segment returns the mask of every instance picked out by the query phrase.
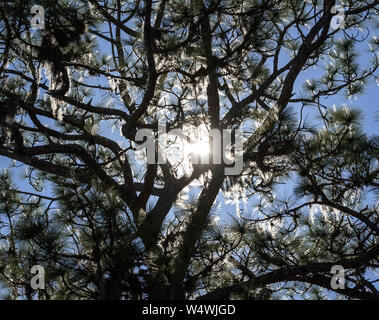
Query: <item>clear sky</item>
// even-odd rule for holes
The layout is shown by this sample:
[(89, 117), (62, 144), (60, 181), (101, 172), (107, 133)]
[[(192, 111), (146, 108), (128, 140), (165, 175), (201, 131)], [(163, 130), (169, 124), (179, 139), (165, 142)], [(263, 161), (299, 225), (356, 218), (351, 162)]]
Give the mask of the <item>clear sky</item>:
[[(379, 92), (378, 84), (374, 79), (370, 79), (365, 88), (365, 92), (356, 99), (349, 99), (342, 93), (330, 98), (323, 103), (331, 107), (334, 105), (340, 106), (345, 104), (349, 107), (359, 107), (363, 112), (364, 117), (363, 122), (364, 131), (370, 135), (379, 135)], [(22, 166), (17, 169), (13, 169), (14, 173), (15, 182), (17, 182), (19, 189), (22, 190), (36, 192), (30, 186), (28, 182), (24, 179), (23, 174), (26, 168), (25, 166)], [(225, 198), (220, 194), (217, 200), (219, 204), (217, 211), (223, 214), (236, 212), (236, 204), (226, 202)], [(320, 70), (318, 69), (312, 69), (300, 76), (295, 88), (295, 92), (302, 90), (302, 85), (306, 79), (319, 76)], [(358, 61), (363, 65), (367, 65), (368, 61), (366, 51), (369, 48), (363, 47), (367, 44), (359, 45), (359, 51), (362, 54)], [(0, 156), (0, 169), (9, 167), (10, 160)], [(310, 119), (313, 123), (317, 121), (315, 112), (310, 111)], [(47, 196), (50, 192), (49, 188), (45, 188), (43, 192)], [(287, 190), (294, 184), (290, 184), (285, 186)], [(111, 132), (106, 135), (112, 136)], [(243, 203), (239, 205), (243, 208)]]

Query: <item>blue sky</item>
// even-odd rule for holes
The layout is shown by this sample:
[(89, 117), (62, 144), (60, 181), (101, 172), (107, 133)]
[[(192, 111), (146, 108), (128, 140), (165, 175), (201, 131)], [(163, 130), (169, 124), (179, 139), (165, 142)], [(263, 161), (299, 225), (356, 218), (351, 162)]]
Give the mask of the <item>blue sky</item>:
[[(331, 107), (334, 105), (339, 106), (346, 104), (349, 107), (356, 107), (361, 109), (364, 115), (363, 124), (364, 131), (369, 135), (379, 135), (379, 123), (377, 119), (379, 116), (379, 90), (377, 82), (371, 78), (365, 87), (365, 92), (356, 99), (349, 99), (342, 93), (330, 98), (323, 103)], [(36, 192), (23, 177), (25, 170), (25, 165), (17, 169), (11, 169), (14, 173), (14, 180), (17, 184), (20, 190)], [(300, 76), (295, 87), (295, 92), (302, 90), (302, 85), (306, 79), (316, 77), (320, 74), (320, 70), (315, 69), (311, 69)], [(220, 204), (218, 211), (225, 213), (235, 213), (236, 211), (235, 204), (225, 203), (225, 199), (221, 194), (217, 200)], [(366, 43), (358, 46), (361, 56), (358, 61), (363, 65), (367, 65), (368, 63), (366, 49)], [(10, 160), (0, 156), (0, 169), (8, 167), (11, 162)], [(312, 122), (317, 122), (316, 113), (310, 109), (309, 112), (309, 120)], [(47, 195), (50, 193), (49, 186), (46, 187), (43, 193)], [(285, 186), (286, 189), (291, 188), (294, 184), (290, 184)], [(102, 132), (110, 129), (102, 128)], [(107, 135), (112, 136), (113, 134), (107, 132)]]

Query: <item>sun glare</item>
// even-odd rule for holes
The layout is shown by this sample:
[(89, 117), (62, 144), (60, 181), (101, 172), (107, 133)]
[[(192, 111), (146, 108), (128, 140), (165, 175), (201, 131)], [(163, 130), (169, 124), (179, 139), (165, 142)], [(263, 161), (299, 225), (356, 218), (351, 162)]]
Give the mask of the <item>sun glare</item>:
[(188, 150), (190, 154), (205, 155), (209, 154), (209, 143), (206, 141), (202, 140), (198, 140), (193, 143), (188, 144)]

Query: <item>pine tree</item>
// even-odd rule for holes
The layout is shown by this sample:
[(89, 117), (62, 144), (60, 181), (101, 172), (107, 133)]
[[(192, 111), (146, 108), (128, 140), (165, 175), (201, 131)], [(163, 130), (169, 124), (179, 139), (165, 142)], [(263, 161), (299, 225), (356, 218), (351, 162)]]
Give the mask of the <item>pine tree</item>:
[[(378, 272), (379, 236), (378, 192), (379, 188), (379, 138), (364, 132), (362, 110), (345, 105), (333, 106), (328, 98), (340, 96), (350, 99), (365, 93), (365, 88), (378, 79), (378, 40), (372, 31), (378, 26), (378, 1), (345, 1), (344, 23), (335, 29), (337, 1), (266, 0), (162, 0), (156, 1), (42, 0), (37, 3), (44, 8), (45, 29), (31, 29), (31, 4), (26, 1), (0, 2), (0, 158), (4, 168), (0, 175), (0, 287), (7, 299), (276, 299), (293, 298), (322, 299), (334, 297), (346, 299), (379, 299), (375, 276)], [(150, 163), (138, 135), (148, 130), (154, 138), (160, 137), (162, 123), (170, 130), (179, 129), (192, 140), (197, 129), (205, 137), (212, 130), (241, 130), (244, 135), (242, 172), (238, 175), (226, 174), (227, 163), (191, 163), (190, 158), (202, 152), (211, 156), (216, 153), (211, 143), (180, 143), (170, 135), (166, 144), (156, 138), (152, 156), (164, 155), (166, 161)], [(32, 290), (30, 269), (36, 265), (44, 266), (46, 289)], [(346, 288), (333, 288), (331, 268), (338, 265), (345, 269)]]

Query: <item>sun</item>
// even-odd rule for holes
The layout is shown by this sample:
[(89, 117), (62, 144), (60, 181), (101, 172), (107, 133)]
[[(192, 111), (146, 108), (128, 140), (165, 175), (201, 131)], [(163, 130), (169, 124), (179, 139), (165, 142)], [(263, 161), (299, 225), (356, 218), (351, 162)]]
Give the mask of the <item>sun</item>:
[(210, 152), (210, 148), (209, 133), (206, 126), (203, 124), (199, 126), (192, 128), (188, 131), (188, 135), (190, 136), (191, 140), (191, 142), (187, 143), (186, 146), (187, 151), (186, 153), (190, 155), (194, 155), (202, 157), (204, 157), (208, 156)]
[(211, 153), (210, 148), (210, 140), (207, 128), (205, 126), (191, 127), (184, 127), (180, 133), (172, 133), (166, 134), (162, 140), (164, 142), (161, 147), (163, 158), (169, 162), (177, 177), (187, 176), (191, 174), (194, 168), (193, 165), (209, 164), (210, 160), (209, 158)]
[(208, 155), (209, 153), (209, 142), (208, 142), (204, 140), (199, 140), (188, 144), (188, 152), (191, 154), (195, 154), (201, 156)]

